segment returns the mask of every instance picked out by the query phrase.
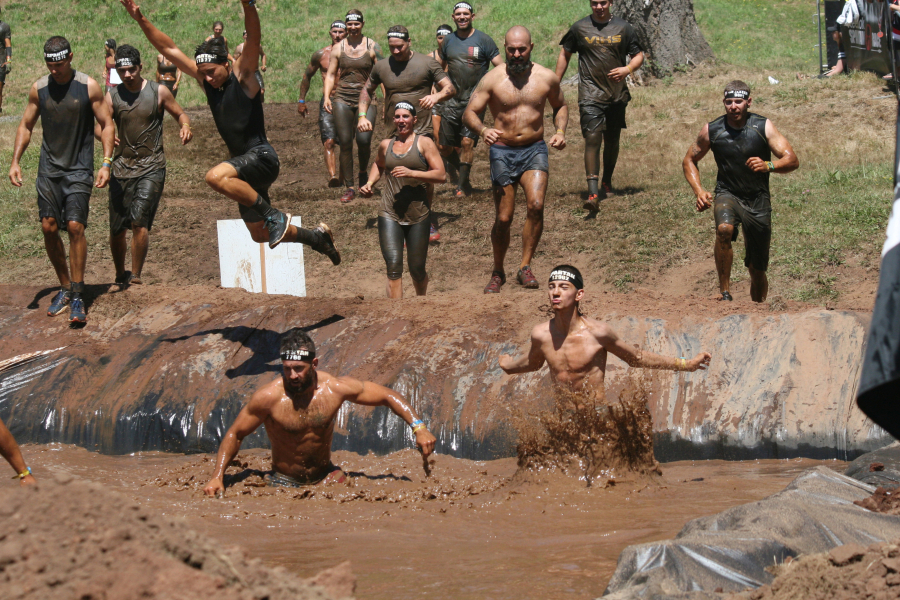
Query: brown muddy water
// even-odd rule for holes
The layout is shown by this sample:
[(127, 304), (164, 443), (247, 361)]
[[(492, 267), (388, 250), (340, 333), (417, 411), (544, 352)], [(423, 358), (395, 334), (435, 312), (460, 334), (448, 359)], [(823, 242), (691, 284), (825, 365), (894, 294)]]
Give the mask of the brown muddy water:
[[(437, 455), (431, 462), (432, 475), (426, 479), (419, 454), (409, 450), (382, 456), (335, 452), (333, 460), (349, 474), (348, 482), (323, 488), (279, 490), (262, 487), (259, 475), (246, 469), (267, 468), (267, 450), (241, 452), (242, 467), (229, 469), (233, 483), (223, 499), (205, 499), (200, 491), (213, 469), (210, 455), (180, 455), (152, 452), (121, 456), (100, 455), (71, 445), (24, 445), (23, 452), (39, 479), (63, 472), (104, 484), (160, 512), (184, 518), (186, 525), (227, 545), (239, 545), (269, 566), (282, 566), (304, 578), (349, 559), (358, 578), (357, 597), (365, 600), (433, 597), (461, 599), (594, 598), (602, 594), (624, 546), (673, 537), (688, 520), (761, 499), (784, 488), (800, 471), (821, 464), (842, 472), (847, 463), (804, 459), (743, 461), (686, 461), (662, 464), (662, 476), (618, 480), (614, 486), (586, 488), (584, 482), (552, 471), (516, 475), (516, 459), (478, 462)], [(2, 477), (0, 487), (16, 485)]]

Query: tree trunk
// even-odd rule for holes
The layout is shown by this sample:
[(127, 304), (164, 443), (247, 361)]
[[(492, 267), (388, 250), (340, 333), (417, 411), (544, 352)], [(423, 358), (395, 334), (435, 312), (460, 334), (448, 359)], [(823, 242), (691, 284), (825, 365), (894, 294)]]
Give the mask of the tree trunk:
[(660, 77), (670, 74), (679, 65), (695, 64), (714, 57), (713, 52), (700, 31), (694, 15), (693, 0), (615, 0), (611, 6), (614, 14), (623, 18), (633, 26), (647, 58), (646, 66), (655, 76)]

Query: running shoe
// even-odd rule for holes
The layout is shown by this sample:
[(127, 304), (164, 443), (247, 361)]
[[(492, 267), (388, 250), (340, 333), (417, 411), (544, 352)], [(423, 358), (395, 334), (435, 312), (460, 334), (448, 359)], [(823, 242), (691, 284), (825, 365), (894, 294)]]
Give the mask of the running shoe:
[(83, 299), (79, 296), (71, 298), (70, 306), (70, 317), (69, 319), (71, 323), (86, 323), (86, 317), (87, 317)]
[(609, 183), (603, 182), (600, 185), (600, 193), (603, 199), (609, 198), (614, 196), (615, 194)]
[(132, 274), (129, 276), (128, 283), (130, 285), (142, 285), (142, 281), (141, 276), (140, 274)]
[(48, 309), (48, 316), (56, 316), (62, 313), (71, 300), (71, 292), (61, 288), (53, 299)]
[(598, 194), (589, 194), (588, 199), (583, 203), (583, 208), (591, 212), (599, 212), (599, 198)]
[(484, 294), (500, 293), (501, 287), (506, 281), (504, 273), (493, 271), (491, 277), (490, 281), (484, 289)]
[(538, 282), (533, 273), (530, 266), (526, 266), (520, 269), (517, 274), (517, 281), (524, 287), (528, 289), (536, 289), (540, 287)]
[(353, 188), (348, 188), (340, 199), (340, 203), (348, 203), (352, 201), (355, 197), (355, 192)]
[(435, 243), (441, 239), (441, 235), (432, 223), (430, 226), (429, 243)]
[(290, 224), (291, 214), (277, 211), (276, 214), (265, 217), (264, 221), (269, 233), (269, 246), (272, 250), (281, 243), (287, 232)]
[(474, 191), (471, 184), (466, 183), (468, 184), (460, 185), (455, 189), (454, 195), (455, 197), (460, 198), (466, 197), (471, 195)]
[(721, 299), (725, 301), (733, 301), (733, 298), (730, 292), (726, 291), (725, 292), (721, 292), (722, 297)]
[(341, 257), (339, 252), (336, 248), (334, 242), (333, 234), (329, 226), (321, 222), (317, 227), (311, 230), (320, 235), (321, 241), (318, 247), (313, 247), (313, 249), (327, 256), (335, 266), (339, 265), (341, 261)]

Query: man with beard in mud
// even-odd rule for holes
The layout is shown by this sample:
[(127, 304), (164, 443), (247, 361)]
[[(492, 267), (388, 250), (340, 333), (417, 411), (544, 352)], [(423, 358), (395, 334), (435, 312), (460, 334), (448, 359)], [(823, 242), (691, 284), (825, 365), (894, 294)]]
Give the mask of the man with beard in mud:
[[(564, 149), (568, 112), (558, 77), (550, 70), (529, 60), (533, 47), (530, 32), (524, 26), (514, 26), (505, 35), (506, 64), (498, 67), (489, 73), (479, 82), (464, 113), (463, 121), (468, 128), (478, 133), (490, 147), (491, 176), (496, 213), (491, 235), (494, 263), (492, 275), (483, 293), (498, 293), (505, 280), (504, 259), (510, 243), (510, 229), (515, 207), (515, 197), (518, 184), (524, 189), (527, 203), (527, 214), (522, 236), (522, 258), (517, 275), (518, 282), (528, 289), (539, 287), (530, 265), (543, 229), (543, 208), (548, 182), (549, 163), (547, 145), (544, 141), (544, 106), (548, 101), (553, 109), (556, 132), (550, 141), (550, 146), (559, 150)], [(482, 117), (487, 106), (495, 119), (493, 129), (484, 125)]]
[[(346, 37), (346, 24), (340, 20), (336, 20), (331, 24), (330, 33), (332, 43), (316, 51), (312, 56), (303, 77), (300, 88), (298, 103), (298, 112), (302, 117), (306, 117), (308, 110), (306, 102), (306, 98), (312, 79), (317, 72), (321, 72), (323, 82), (328, 69), (332, 47)], [(324, 96), (319, 105), (319, 111), (318, 124), (321, 141), (323, 145), (325, 162), (329, 175), (328, 187), (336, 188), (341, 186), (341, 180), (338, 175), (334, 149), (336, 144), (337, 136), (333, 114), (324, 109)]]
[(32, 474), (31, 468), (27, 466), (23, 458), (20, 450), (14, 438), (2, 420), (0, 420), (0, 454), (10, 465), (17, 474), (11, 478), (15, 479), (19, 479), (21, 486), (36, 484), (36, 481)]
[(203, 491), (210, 497), (224, 492), (224, 475), (227, 467), (238, 453), (242, 439), (264, 424), (272, 449), (272, 470), (265, 477), (271, 487), (299, 487), (324, 483), (340, 483), (345, 479), (341, 469), (331, 463), (331, 447), (336, 417), (344, 401), (366, 406), (386, 406), (410, 425), (424, 457), (432, 454), (436, 440), (401, 395), (386, 387), (348, 377), (337, 377), (319, 370), (314, 342), (306, 332), (300, 329), (293, 329), (283, 335), (280, 346), (282, 376), (257, 391), (241, 411), (220, 444), (214, 475)]
[[(766, 117), (749, 112), (752, 101), (749, 85), (736, 79), (725, 86), (723, 102), (726, 114), (705, 125), (683, 159), (684, 174), (696, 197), (696, 208), (699, 213), (714, 206), (716, 233), (714, 255), (719, 282), (720, 300), (731, 301), (730, 282), (733, 259), (732, 242), (736, 240), (741, 226), (745, 239), (745, 265), (749, 270), (751, 299), (755, 302), (765, 302), (768, 290), (767, 271), (771, 238), (771, 205), (769, 189), (769, 174), (773, 172), (785, 174), (798, 169), (799, 161), (789, 142)], [(697, 164), (711, 149), (718, 168), (715, 195), (703, 189)]]
[(193, 61), (177, 47), (173, 40), (154, 26), (141, 12), (134, 0), (120, 0), (128, 13), (139, 25), (150, 43), (185, 74), (196, 79), (204, 90), (217, 128), (232, 157), (210, 169), (206, 175), (206, 181), (211, 188), (238, 203), (241, 216), (254, 241), (260, 243), (268, 242), (270, 249), (283, 242), (302, 243), (325, 255), (337, 266), (342, 260), (335, 246), (331, 229), (323, 223), (311, 230), (290, 224), (291, 215), (275, 208), (269, 203), (268, 190), (278, 176), (280, 165), (277, 155), (267, 140), (259, 80), (254, 76), (259, 65), (261, 30), (255, 0), (242, 1), (247, 37), (241, 57), (231, 66), (224, 37), (210, 37), (196, 48)]
[(578, 269), (570, 265), (558, 265), (551, 273), (549, 281), (549, 297), (554, 316), (550, 321), (535, 326), (531, 334), (531, 346), (528, 353), (515, 359), (505, 354), (500, 356), (499, 365), (508, 375), (538, 371), (547, 362), (553, 383), (577, 392), (585, 391), (603, 395), (607, 357), (609, 351), (632, 367), (691, 372), (707, 368), (711, 359), (710, 353), (701, 352), (691, 359), (665, 357), (627, 344), (604, 322), (584, 316), (580, 311), (578, 303), (583, 299), (585, 294), (582, 276)]

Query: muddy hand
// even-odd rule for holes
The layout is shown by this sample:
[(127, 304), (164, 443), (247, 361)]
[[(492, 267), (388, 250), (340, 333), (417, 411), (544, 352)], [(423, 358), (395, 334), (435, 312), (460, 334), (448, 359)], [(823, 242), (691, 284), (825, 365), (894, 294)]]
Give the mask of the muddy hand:
[(423, 457), (426, 457), (432, 454), (437, 439), (426, 429), (422, 428), (416, 434), (416, 445), (422, 453)]
[(704, 370), (710, 365), (711, 358), (711, 354), (707, 352), (701, 352), (690, 361), (688, 371)]
[(222, 481), (218, 479), (212, 479), (203, 489), (204, 494), (209, 497), (214, 497), (221, 498), (224, 494), (224, 485)]

